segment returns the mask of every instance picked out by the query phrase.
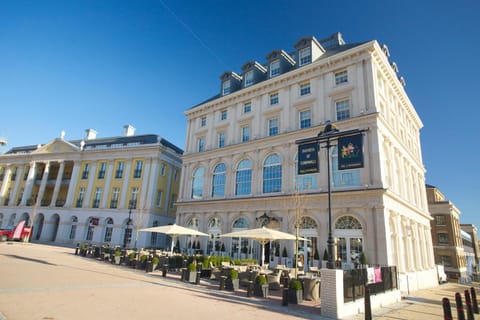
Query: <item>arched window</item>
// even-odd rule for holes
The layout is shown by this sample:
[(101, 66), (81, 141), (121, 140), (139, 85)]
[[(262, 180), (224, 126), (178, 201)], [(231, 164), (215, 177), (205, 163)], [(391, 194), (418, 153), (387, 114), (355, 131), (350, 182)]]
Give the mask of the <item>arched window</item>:
[(360, 169), (338, 170), (338, 156), (337, 147), (332, 147), (332, 153), (331, 157), (333, 184), (334, 187), (357, 186), (361, 186), (360, 175)]
[(251, 184), (252, 174), (251, 161), (247, 159), (244, 159), (239, 163), (237, 167), (236, 178), (236, 189), (235, 194), (238, 195), (249, 195), (251, 192)]
[(305, 174), (299, 175), (298, 172), (298, 152), (295, 158), (295, 175), (296, 179), (295, 184), (295, 189), (300, 191), (307, 190), (311, 190), (318, 189), (318, 177), (319, 173)]
[(192, 188), (192, 198), (195, 199), (201, 199), (203, 196), (204, 173), (204, 167), (200, 167), (195, 170), (195, 171), (193, 175)]
[(224, 196), (225, 194), (225, 189), (226, 169), (226, 165), (222, 163), (216, 166), (213, 173), (212, 194), (212, 196)]
[(249, 224), (247, 219), (243, 217), (239, 217), (241, 218), (236, 219), (233, 224), (233, 229), (247, 229), (249, 228)]
[(199, 221), (198, 218), (194, 217), (192, 218), (187, 222), (186, 227), (192, 229), (198, 230), (199, 225)]
[(300, 220), (300, 229), (315, 229), (317, 228), (317, 224), (316, 223), (312, 218), (303, 216)]
[(271, 154), (273, 155), (268, 156), (264, 162), (263, 173), (263, 192), (266, 193), (276, 192), (280, 192), (282, 187), (282, 168), (280, 156), (276, 154)]
[(335, 229), (362, 229), (362, 227), (359, 221), (355, 218), (351, 216), (342, 216), (336, 221), (335, 225)]
[(360, 262), (360, 257), (363, 251), (364, 253), (363, 242), (363, 229), (361, 224), (354, 216), (341, 216), (335, 223), (336, 250), (337, 254), (336, 261), (340, 260), (344, 265), (342, 266), (346, 268), (353, 267)]
[(104, 242), (110, 242), (112, 237), (113, 229), (113, 223), (114, 225), (113, 219), (109, 218), (106, 221), (106, 226), (105, 231)]

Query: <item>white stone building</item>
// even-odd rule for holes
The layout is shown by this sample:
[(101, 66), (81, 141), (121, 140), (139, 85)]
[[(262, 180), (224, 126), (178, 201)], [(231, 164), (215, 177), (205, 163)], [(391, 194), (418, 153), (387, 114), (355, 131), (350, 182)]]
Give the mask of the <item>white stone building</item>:
[[(403, 78), (399, 77), (396, 64), (390, 62), (388, 48), (380, 45), (375, 40), (351, 44), (346, 44), (339, 33), (319, 41), (313, 37), (301, 38), (291, 54), (279, 49), (268, 53), (265, 64), (254, 61), (245, 63), (240, 74), (228, 72), (221, 76), (220, 94), (187, 110), (187, 134), (177, 212), (177, 223), (211, 234), (208, 240), (199, 239), (202, 249), (208, 253), (219, 250), (223, 241), (225, 253), (235, 257), (249, 256), (260, 257), (257, 242), (246, 239), (225, 239), (214, 237), (220, 234), (264, 225), (294, 234), (299, 221), (299, 235), (312, 241), (299, 242), (299, 256), (307, 267), (316, 264), (314, 252), (318, 251), (321, 260), (326, 247), (329, 228), (326, 148), (319, 148), (320, 172), (315, 174), (297, 175), (297, 140), (318, 136), (329, 120), (341, 131), (357, 129), (364, 130), (364, 168), (338, 171), (336, 147), (331, 148), (331, 184), (334, 255), (336, 262), (346, 268), (351, 267), (363, 251), (369, 264), (397, 265), (401, 289), (405, 291), (437, 285), (430, 231), (430, 216), (428, 209), (420, 141), (421, 121), (405, 91)], [(294, 257), (295, 245), (287, 242), (272, 243), (267, 253), (270, 263), (275, 263), (275, 247), (286, 248), (289, 258)]]

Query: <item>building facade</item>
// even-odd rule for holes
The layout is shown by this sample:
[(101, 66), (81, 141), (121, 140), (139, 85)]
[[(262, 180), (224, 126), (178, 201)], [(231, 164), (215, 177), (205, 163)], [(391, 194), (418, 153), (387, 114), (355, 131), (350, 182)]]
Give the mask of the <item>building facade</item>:
[[(247, 255), (259, 258), (259, 245), (248, 239), (218, 239), (219, 234), (265, 225), (309, 239), (299, 243), (298, 252), (306, 267), (316, 265), (315, 252), (321, 257), (326, 248), (329, 229), (327, 157), (331, 165), (331, 192), (332, 226), (335, 245), (334, 257), (338, 264), (346, 268), (352, 267), (361, 253), (365, 253), (368, 263), (399, 266), (401, 288), (406, 291), (436, 285), (436, 276), (430, 231), (430, 225), (420, 141), (420, 130), (423, 125), (405, 91), (403, 78), (399, 77), (396, 64), (390, 62), (388, 48), (373, 41), (347, 44), (338, 33), (319, 41), (314, 36), (299, 39), (291, 53), (278, 49), (266, 55), (266, 62), (249, 61), (243, 65), (241, 73), (227, 72), (221, 76), (220, 94), (187, 110), (187, 134), (177, 212), (177, 223), (209, 233), (210, 239), (200, 240), (202, 249), (209, 253), (224, 245), (226, 254), (236, 257)], [(329, 121), (341, 131), (357, 129), (366, 130), (363, 136), (364, 168), (338, 170), (336, 147), (332, 147), (328, 156), (323, 145), (319, 149), (320, 169), (318, 173), (297, 175), (297, 140), (318, 136)], [(267, 255), (272, 263), (280, 245), (280, 253), (285, 248), (291, 259), (297, 248), (293, 242), (271, 243)]]
[(95, 130), (88, 129), (84, 140), (66, 141), (63, 135), (44, 145), (15, 147), (0, 156), (0, 228), (11, 228), (20, 221), (25, 220), (34, 226), (32, 241), (40, 241), (71, 245), (81, 242), (97, 244), (124, 245), (131, 247), (164, 247), (166, 238), (160, 235), (137, 232), (140, 228), (171, 223), (175, 221), (175, 204), (179, 191), (182, 150), (158, 135), (135, 135), (133, 126), (126, 125), (123, 136), (107, 138), (97, 138)]
[(466, 277), (466, 258), (463, 244), (462, 233), (460, 225), (460, 211), (455, 205), (446, 199), (439, 189), (430, 185), (426, 185), (427, 197), (429, 206), (429, 210), (433, 218), (431, 225), (432, 229), (431, 234), (434, 251), (435, 263), (444, 266), (445, 272), (450, 279), (460, 279)]
[(463, 241), (466, 258), (467, 276), (467, 280), (471, 280), (478, 281), (479, 277), (478, 274), (480, 269), (479, 262), (479, 247), (478, 242), (477, 229), (475, 225), (471, 224), (461, 224), (460, 227), (464, 234)]

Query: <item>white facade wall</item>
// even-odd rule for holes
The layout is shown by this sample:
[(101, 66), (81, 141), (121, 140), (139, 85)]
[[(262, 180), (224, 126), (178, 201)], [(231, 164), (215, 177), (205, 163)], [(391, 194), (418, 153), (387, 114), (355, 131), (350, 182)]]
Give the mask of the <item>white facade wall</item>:
[[(332, 185), (332, 223), (342, 217), (351, 216), (360, 222), (363, 247), (369, 263), (398, 265), (401, 276), (401, 284), (414, 277), (416, 281), (408, 281), (408, 290), (436, 285), (432, 246), (428, 236), (430, 228), (419, 134), (422, 124), (387, 58), (376, 41), (371, 41), (254, 85), (199, 105), (186, 111), (187, 125), (186, 151), (183, 157), (183, 170), (180, 194), (177, 206), (177, 223), (188, 225), (193, 218), (199, 221), (199, 231), (208, 232), (213, 218), (221, 220), (221, 233), (231, 232), (236, 218), (243, 217), (248, 221), (250, 229), (259, 225), (257, 218), (265, 213), (279, 221), (278, 229), (294, 233), (296, 220), (305, 216), (315, 221), (315, 230), (301, 230), (316, 235), (321, 255), (325, 247), (328, 235), (327, 170), (327, 157), (325, 149), (320, 148), (320, 173), (314, 176), (316, 188), (295, 192), (297, 140), (317, 136), (324, 128), (325, 121), (332, 121), (340, 131), (356, 129), (366, 130), (364, 137), (364, 169), (359, 169), (360, 181), (352, 186)], [(263, 162), (270, 154), (279, 154), (282, 167), (282, 186), (280, 192), (262, 193)], [(235, 196), (236, 165), (244, 158), (252, 161), (251, 195)], [(225, 194), (219, 197), (212, 197), (213, 170), (219, 162), (226, 165)], [(202, 199), (192, 199), (193, 174), (198, 167), (205, 168)], [(342, 100), (349, 100), (350, 118), (336, 121), (335, 103)], [(311, 111), (311, 128), (300, 129), (299, 113), (305, 110)], [(277, 118), (279, 123), (279, 135), (268, 136), (268, 119)], [(335, 84), (335, 72), (346, 71), (349, 79), (346, 83)], [(241, 142), (241, 126), (250, 126), (250, 142)], [(226, 146), (219, 148), (217, 138), (219, 132), (227, 132)], [(300, 96), (300, 84), (310, 83), (311, 94)], [(269, 105), (271, 93), (279, 93), (279, 104)], [(198, 152), (199, 138), (205, 139), (205, 151)], [(251, 102), (251, 113), (243, 113), (243, 105)], [(227, 110), (227, 120), (219, 120), (222, 110)], [(285, 243), (290, 255), (294, 252), (293, 244)], [(202, 127), (200, 120), (206, 116), (206, 125)], [(341, 231), (334, 230), (334, 236), (338, 237)]]

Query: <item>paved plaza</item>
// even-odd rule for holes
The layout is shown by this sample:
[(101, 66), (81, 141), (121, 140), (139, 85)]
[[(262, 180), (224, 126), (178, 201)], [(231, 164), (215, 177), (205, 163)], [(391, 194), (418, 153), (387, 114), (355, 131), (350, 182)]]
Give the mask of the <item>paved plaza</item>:
[[(65, 319), (149, 319), (153, 318), (174, 319), (265, 319), (327, 319), (320, 316), (320, 302), (307, 301), (300, 305), (282, 306), (280, 292), (272, 292), (269, 298), (246, 297), (245, 291), (231, 292), (218, 290), (218, 284), (202, 280), (200, 285), (189, 284), (181, 282), (178, 275), (169, 273), (165, 279), (159, 271), (149, 273), (74, 255), (74, 249), (69, 248), (18, 242), (8, 243), (2, 242), (0, 248), (0, 320)], [(373, 311), (374, 319), (443, 319), (441, 299), (448, 296), (454, 305), (455, 291), (462, 293), (471, 286), (455, 284), (446, 284), (436, 288), (418, 291), (407, 296), (399, 303)], [(365, 315), (361, 314), (350, 319), (363, 319)], [(456, 319), (456, 312), (453, 307), (454, 319)]]

